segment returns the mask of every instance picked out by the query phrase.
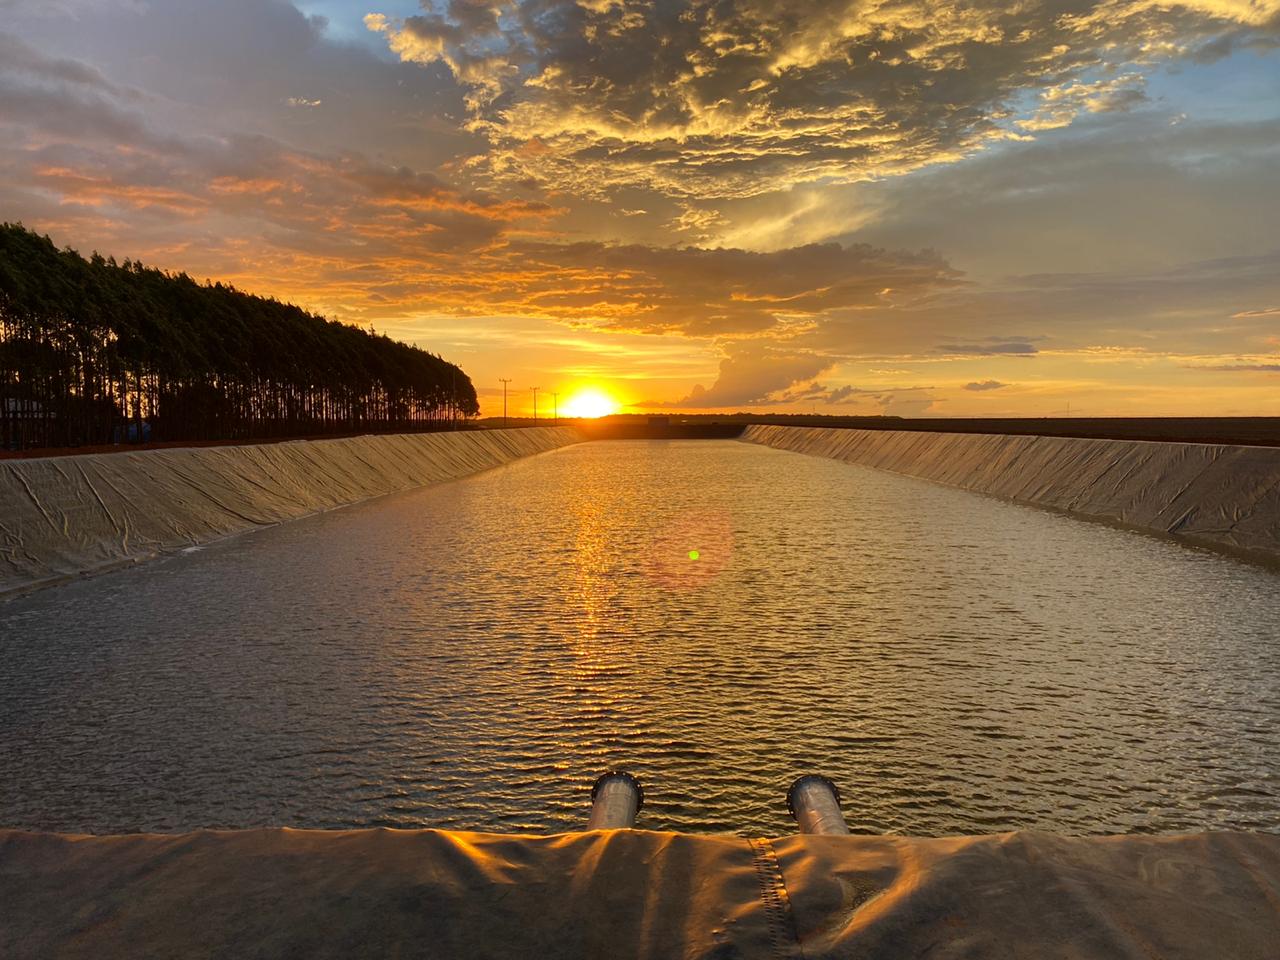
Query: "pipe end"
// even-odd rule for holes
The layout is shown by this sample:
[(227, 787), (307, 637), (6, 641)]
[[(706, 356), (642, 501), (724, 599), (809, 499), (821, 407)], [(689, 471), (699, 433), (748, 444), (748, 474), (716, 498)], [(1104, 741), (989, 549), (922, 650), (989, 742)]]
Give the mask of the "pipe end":
[(644, 791), (638, 779), (627, 771), (613, 770), (602, 774), (593, 784), (591, 792), (591, 798), (593, 802), (602, 786), (607, 782), (614, 779), (621, 780), (627, 783), (634, 789), (637, 799), (636, 811), (642, 810), (644, 803)]
[(841, 806), (842, 800), (838, 786), (828, 777), (818, 774), (805, 774), (794, 780), (787, 792), (786, 799), (788, 812), (795, 819), (796, 813), (794, 802), (794, 798), (797, 791), (808, 782), (817, 782), (826, 785), (831, 791), (834, 796), (837, 806)]

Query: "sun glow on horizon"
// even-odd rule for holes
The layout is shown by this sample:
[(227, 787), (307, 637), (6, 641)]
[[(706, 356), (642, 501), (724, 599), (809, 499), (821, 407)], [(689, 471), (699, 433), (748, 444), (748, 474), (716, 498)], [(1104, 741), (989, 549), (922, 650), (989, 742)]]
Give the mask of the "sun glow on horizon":
[(588, 387), (577, 391), (567, 400), (562, 408), (562, 415), (571, 418), (579, 418), (590, 419), (602, 417), (618, 412), (620, 404), (600, 388)]

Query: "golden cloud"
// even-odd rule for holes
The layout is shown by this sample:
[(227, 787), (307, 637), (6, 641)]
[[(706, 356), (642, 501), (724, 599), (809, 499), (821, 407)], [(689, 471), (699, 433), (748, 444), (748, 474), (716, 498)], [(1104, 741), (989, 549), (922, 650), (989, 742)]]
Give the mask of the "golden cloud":
[[(1067, 8), (1050, 2), (957, 4), (954, 0), (814, 0), (810, 2), (691, 0), (658, 6), (642, 0), (583, 3), (576, 0), (516, 0), (506, 4), (450, 5), (448, 11), (394, 21), (377, 13), (366, 20), (405, 61), (443, 62), (470, 91), (471, 129), (486, 134), (493, 149), (471, 162), (484, 175), (593, 198), (635, 186), (686, 199), (742, 198), (812, 182), (849, 182), (893, 175), (972, 154), (990, 142), (1069, 123), (1079, 113), (1122, 109), (1142, 99), (1141, 67), (1276, 29), (1280, 0), (1193, 0), (1175, 5), (1147, 0), (1083, 0)], [(1040, 94), (1041, 105), (1018, 117), (1014, 107), (1026, 93)]]

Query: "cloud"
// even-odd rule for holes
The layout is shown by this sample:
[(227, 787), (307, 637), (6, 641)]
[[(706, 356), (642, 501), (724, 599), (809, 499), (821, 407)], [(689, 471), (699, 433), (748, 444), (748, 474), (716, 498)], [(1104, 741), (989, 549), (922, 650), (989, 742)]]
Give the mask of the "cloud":
[(122, 92), (120, 88), (109, 82), (100, 70), (90, 65), (71, 59), (49, 56), (15, 36), (0, 32), (0, 73), (24, 75), (36, 81), (52, 81), (79, 87), (91, 88), (114, 93)]
[[(302, 150), (335, 153), (355, 148), (395, 166), (435, 170), (451, 159), (486, 145), (482, 139), (461, 129), (454, 118), (465, 111), (462, 91), (444, 68), (427, 70), (388, 60), (373, 38), (354, 44), (344, 30), (335, 30), (324, 17), (305, 14), (290, 0), (149, 0), (136, 4), (84, 1), (70, 20), (65, 12), (35, 13), (36, 4), (25, 5), (0, 25), (36, 48), (86, 63), (116, 81), (147, 91), (146, 116), (152, 128), (174, 136), (195, 136), (207, 130), (270, 136)], [(323, 110), (297, 109), (288, 99), (323, 100)]]
[(1020, 362), (1020, 374), (1030, 359), (1041, 357), (1049, 364), (1053, 357), (1099, 345), (1144, 351), (1150, 354), (1215, 357), (1252, 356), (1275, 353), (1276, 319), (1256, 306), (1274, 302), (1280, 289), (1280, 251), (1251, 255), (1168, 263), (1152, 270), (1127, 269), (1030, 274), (921, 290), (885, 309), (833, 310), (792, 338), (793, 346), (825, 354), (885, 361), (897, 368), (905, 361), (940, 363), (978, 357)]
[[(1142, 100), (1143, 69), (1178, 58), (1211, 57), (1272, 35), (1278, 1), (1191, 0), (1173, 7), (1150, 0), (1085, 0), (1067, 5), (1041, 0), (1018, 4), (958, 4), (945, 0), (777, 3), (772, 0), (681, 0), (664, 5), (638, 0), (513, 0), (450, 5), (400, 20), (376, 13), (366, 21), (404, 61), (445, 65), (469, 91), (470, 128), (488, 137), (492, 149), (473, 168), (509, 182), (534, 182), (585, 197), (637, 186), (671, 196), (706, 200), (747, 197), (811, 182), (846, 183), (892, 175), (963, 157), (1026, 129), (1060, 127), (1082, 112), (1120, 111)], [(1039, 104), (1018, 115), (1028, 95), (1038, 95)]]
[(805, 385), (797, 384), (782, 392), (776, 392), (752, 405), (795, 406), (845, 406), (856, 405), (864, 408), (869, 405), (879, 414), (901, 416), (915, 416), (931, 408), (936, 401), (929, 387), (900, 387), (860, 388), (850, 384), (834, 387), (815, 382)]
[(809, 383), (797, 383), (780, 393), (775, 392), (767, 399), (759, 402), (775, 405), (810, 404), (838, 405), (873, 392), (848, 385), (833, 387), (814, 381)]
[(938, 398), (924, 391), (906, 391), (888, 395), (884, 398), (882, 407), (884, 415), (888, 416), (911, 417), (917, 417), (931, 411), (935, 404), (939, 402)]
[[(455, 169), (415, 167), (356, 152), (302, 148), (275, 136), (208, 128), (199, 134), (158, 128), (145, 93), (113, 83), (92, 66), (40, 53), (28, 44), (0, 67), (0, 199), (9, 215), (79, 246), (88, 245), (242, 283), (352, 321), (410, 325), (423, 316), (531, 318), (591, 331), (680, 336), (703, 341), (750, 340), (801, 365), (861, 358), (1025, 357), (1099, 344), (1152, 346), (1202, 355), (1259, 353), (1273, 329), (1279, 265), (1275, 254), (1188, 261), (1158, 269), (1027, 273), (974, 284), (939, 253), (845, 240), (763, 250), (565, 239), (560, 206), (457, 185)], [(887, 209), (912, 216), (935, 200), (975, 237), (987, 228), (953, 193), (982, 196), (995, 206), (1042, 180), (1054, 181), (1085, 148), (1046, 153), (1038, 147), (1024, 161), (1025, 182), (993, 159), (957, 170), (948, 193), (930, 177), (918, 182), (916, 206)], [(1260, 123), (1203, 129), (1183, 124), (1151, 150), (1176, 142), (1173, 163), (1229, 140), (1263, 156), (1274, 150), (1280, 125)], [(790, 380), (746, 391), (760, 402), (819, 376), (788, 366)], [(1034, 245), (1051, 246), (1070, 228), (1036, 225)], [(1258, 193), (1250, 209), (1261, 214), (1272, 200)], [(1065, 223), (1063, 208), (1053, 206), (1046, 223)], [(726, 384), (745, 383), (731, 366)]]
[[(900, 179), (858, 187), (814, 205), (814, 212), (786, 232), (794, 238), (857, 240), (887, 246), (909, 246), (925, 242), (952, 255), (965, 269), (989, 278), (1050, 271), (1144, 272), (1181, 261), (1195, 261), (1222, 254), (1268, 251), (1274, 247), (1273, 221), (1280, 216), (1280, 191), (1273, 189), (1280, 138), (1280, 121), (1272, 115), (1260, 120), (1195, 119), (1169, 127), (1166, 108), (1137, 114), (1097, 116), (1064, 133)], [(875, 221), (841, 229), (842, 220), (868, 207), (878, 212)], [(1275, 298), (1248, 304), (1251, 309), (1274, 306)]]
[[(423, 314), (534, 317), (592, 329), (708, 338), (769, 336), (786, 340), (840, 310), (890, 310), (963, 281), (937, 253), (888, 250), (865, 244), (813, 244), (771, 251), (562, 240), (551, 226), (562, 210), (546, 202), (457, 186), (442, 172), (399, 165), (351, 150), (303, 149), (274, 136), (208, 128), (198, 133), (159, 131), (149, 111), (86, 64), (41, 55), (28, 45), (13, 43), (14, 56), (0, 70), (0, 196), (8, 216), (131, 256), (169, 255), (167, 263), (232, 279), (256, 273), (283, 296), (303, 290), (318, 309), (341, 303), (341, 316), (363, 321)], [(314, 25), (282, 15), (284, 28), (306, 35)], [(198, 248), (197, 262), (174, 254)]]
[(1027, 356), (1038, 353), (1038, 348), (1032, 343), (1022, 338), (990, 337), (976, 342), (954, 342), (940, 344), (935, 348), (937, 352), (952, 355), (975, 356), (1013, 355)]
[(1224, 372), (1265, 372), (1269, 373), (1280, 372), (1280, 363), (1264, 363), (1262, 364), (1233, 364), (1205, 365), (1189, 367), (1191, 369), (1206, 370)]
[(680, 215), (669, 221), (667, 225), (675, 231), (689, 234), (699, 241), (704, 241), (711, 236), (711, 229), (724, 221), (721, 215), (716, 211), (685, 204)]
[(929, 387), (895, 387), (861, 388), (851, 384), (828, 386), (813, 379), (836, 368), (840, 359), (763, 341), (751, 340), (726, 343), (717, 378), (710, 388), (697, 384), (685, 397), (674, 401), (642, 404), (651, 408), (733, 410), (764, 407), (863, 406), (866, 412), (897, 416), (917, 416), (930, 409), (937, 401)]
[(147, 12), (147, 0), (0, 0), (0, 12), (10, 15), (23, 15), (51, 19), (65, 17), (79, 18), (84, 15), (106, 11), (126, 11), (134, 14)]
[[(134, 90), (113, 85), (87, 65), (34, 53), (30, 46), (0, 68), (0, 197), (7, 214), (69, 241), (244, 283), (352, 321), (408, 325), (423, 316), (534, 318), (592, 331), (748, 340), (802, 365), (858, 357), (1026, 357), (1096, 344), (1147, 345), (1205, 355), (1261, 351), (1263, 338), (1274, 334), (1273, 309), (1280, 267), (1275, 254), (1193, 261), (1159, 270), (1027, 273), (974, 285), (938, 253), (845, 241), (763, 250), (566, 240), (557, 230), (559, 206), (457, 186), (446, 171), (396, 165), (365, 154), (299, 148), (276, 137), (238, 132), (159, 132)], [(1280, 125), (1256, 124), (1211, 131), (1176, 127), (1180, 156), (1229, 138), (1264, 153), (1275, 143)], [(746, 392), (761, 402), (819, 376), (789, 366), (783, 379)], [(960, 179), (965, 190), (997, 195), (998, 179), (985, 162)], [(1050, 178), (1062, 163), (1037, 153), (1025, 163)], [(725, 384), (742, 383), (749, 356), (741, 355)], [(928, 179), (918, 186), (922, 205), (940, 194)], [(1057, 231), (1039, 229), (1036, 244), (1055, 243)], [(938, 202), (970, 224), (972, 210)], [(1252, 208), (1261, 211), (1270, 201), (1261, 193)], [(1016, 178), (1005, 185), (1016, 195), (1023, 185)]]
[(386, 34), (390, 49), (404, 61), (428, 64), (438, 61), (447, 64), (454, 76), (472, 90), (466, 101), (474, 108), (490, 103), (502, 92), (504, 81), (516, 73), (516, 68), (503, 56), (486, 53), (483, 45), (498, 33), (499, 5), (479, 0), (450, 0), (446, 15), (433, 13), (423, 16), (411, 16), (393, 25), (385, 15), (374, 13), (363, 18), (366, 28), (373, 32)]
[(501, 314), (515, 310), (579, 325), (641, 333), (676, 333), (697, 337), (788, 336), (805, 329), (836, 309), (890, 309), (926, 292), (956, 286), (961, 279), (937, 254), (884, 250), (864, 245), (818, 244), (764, 253), (736, 249), (605, 244), (597, 242), (563, 243), (512, 242), (511, 252), (519, 254), (520, 272), (500, 277), (501, 286), (488, 291), (477, 308)]
[(1082, 112), (1104, 113), (1125, 111), (1147, 100), (1143, 87), (1145, 80), (1140, 74), (1128, 74), (1118, 77), (1089, 82), (1074, 79), (1062, 84), (1041, 91), (1039, 107), (1032, 116), (1016, 123), (1020, 129), (1032, 131), (1050, 130), (1070, 125)]
[(138, 109), (136, 93), (112, 86), (93, 68), (73, 61), (43, 56), (27, 45), (0, 35), (0, 51), (16, 54), (0, 63), (0, 165), (5, 179), (0, 191), (8, 216), (48, 213), (58, 223), (83, 218), (129, 225), (135, 239), (151, 234), (176, 236), (234, 221), (242, 232), (261, 233), (264, 226), (273, 230), (275, 243), (320, 254), (366, 259), (372, 256), (422, 257), (444, 251), (467, 250), (492, 243), (514, 224), (540, 223), (557, 212), (545, 202), (500, 198), (482, 191), (457, 189), (432, 173), (394, 166), (355, 152), (321, 153), (297, 148), (270, 136), (232, 132), (181, 136), (156, 130), (148, 115)]
[(711, 387), (695, 386), (687, 396), (675, 402), (652, 404), (680, 409), (748, 407), (769, 403), (769, 395), (785, 390), (800, 381), (808, 380), (831, 368), (835, 362), (830, 358), (810, 353), (784, 350), (764, 343), (748, 341), (728, 344), (719, 368), (719, 375)]
[(963, 389), (975, 392), (983, 392), (1001, 389), (1009, 386), (1010, 384), (995, 380), (980, 381), (970, 382), (964, 385)]

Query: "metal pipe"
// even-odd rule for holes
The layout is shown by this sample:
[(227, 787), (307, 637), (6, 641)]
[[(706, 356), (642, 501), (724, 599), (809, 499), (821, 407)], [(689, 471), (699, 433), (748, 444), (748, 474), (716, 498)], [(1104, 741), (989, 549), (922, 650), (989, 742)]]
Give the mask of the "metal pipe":
[(643, 788), (635, 777), (624, 771), (611, 771), (602, 775), (595, 783), (592, 789), (592, 807), (586, 830), (617, 829), (628, 829), (634, 827), (637, 815), (644, 802)]
[(840, 796), (837, 786), (829, 779), (821, 775), (812, 774), (799, 777), (793, 782), (787, 793), (788, 810), (797, 822), (802, 834), (837, 835), (848, 835), (849, 831), (840, 808)]

